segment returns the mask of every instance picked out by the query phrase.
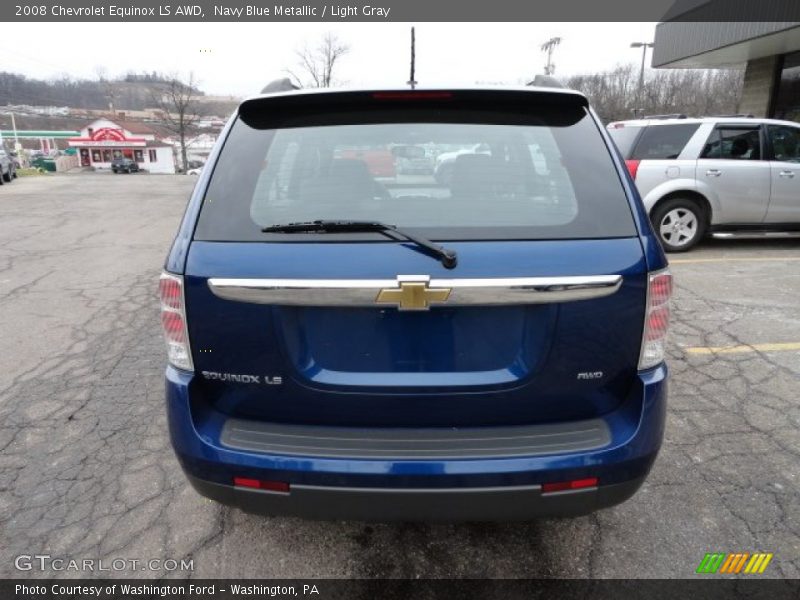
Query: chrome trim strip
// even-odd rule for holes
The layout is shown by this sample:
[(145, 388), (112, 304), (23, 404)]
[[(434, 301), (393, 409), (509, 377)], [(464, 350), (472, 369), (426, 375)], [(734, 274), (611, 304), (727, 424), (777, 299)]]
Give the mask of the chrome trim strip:
[(787, 239), (800, 237), (800, 231), (743, 231), (734, 232), (718, 232), (712, 233), (712, 237), (716, 239)]
[(299, 306), (372, 306), (378, 308), (387, 308), (387, 304), (376, 304), (377, 293), (386, 288), (399, 289), (400, 282), (426, 282), (429, 288), (448, 288), (452, 290), (447, 301), (438, 305), (457, 306), (480, 305), (511, 305), (568, 302), (603, 297), (615, 293), (621, 286), (623, 279), (621, 275), (455, 279), (431, 278), (425, 275), (401, 275), (394, 279), (284, 279), (208, 278), (209, 289), (217, 296), (227, 300), (264, 304)]

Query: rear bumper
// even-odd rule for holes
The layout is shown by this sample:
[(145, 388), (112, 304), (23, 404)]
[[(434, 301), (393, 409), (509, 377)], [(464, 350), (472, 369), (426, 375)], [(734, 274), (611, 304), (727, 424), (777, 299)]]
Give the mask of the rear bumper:
[[(602, 443), (539, 452), (532, 445), (530, 453), (498, 452), (494, 446), (482, 456), (414, 454), (407, 448), (395, 445), (396, 454), (373, 450), (349, 457), (344, 453), (282, 450), (264, 443), (257, 437), (251, 446), (234, 447), (229, 439), (223, 439), (230, 419), (203, 401), (199, 394), (192, 394), (192, 375), (167, 368), (167, 413), (173, 447), (192, 485), (203, 495), (250, 512), (329, 519), (384, 520), (513, 520), (547, 516), (568, 516), (584, 514), (625, 501), (641, 486), (661, 446), (665, 422), (668, 371), (664, 365), (639, 375), (628, 397), (613, 411), (601, 417), (608, 434)], [(542, 494), (542, 483), (598, 477), (597, 488)], [(272, 492), (232, 486), (234, 477), (285, 482), (290, 484), (290, 493)]]
[(283, 515), (326, 520), (340, 519), (370, 521), (496, 521), (523, 520), (545, 517), (579, 516), (623, 502), (632, 496), (644, 481), (643, 477), (628, 482), (593, 488), (543, 494), (539, 485), (525, 486), (463, 488), (366, 488), (296, 485), (287, 493), (256, 490), (210, 482), (188, 475), (190, 483), (202, 495), (227, 505), (235, 506), (246, 512), (265, 515)]

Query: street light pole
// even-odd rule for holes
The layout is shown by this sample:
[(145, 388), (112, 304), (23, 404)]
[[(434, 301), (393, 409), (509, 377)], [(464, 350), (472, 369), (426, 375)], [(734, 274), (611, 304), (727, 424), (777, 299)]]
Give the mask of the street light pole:
[(562, 40), (559, 36), (551, 38), (541, 46), (541, 50), (547, 54), (547, 60), (544, 71), (546, 76), (553, 75), (555, 70), (555, 66), (552, 61), (552, 56), (554, 49)]
[(18, 150), (19, 142), (16, 125), (15, 120), (15, 116), (13, 112), (11, 112), (11, 121), (15, 144), (15, 150)]
[[(644, 82), (644, 74), (646, 58), (646, 53), (648, 48), (653, 48), (654, 44), (650, 42), (634, 42), (630, 44), (630, 48), (642, 48), (642, 59), (637, 96), (637, 100), (640, 105), (639, 110), (644, 110), (641, 106)], [(634, 109), (634, 117), (635, 115), (635, 111), (638, 109)]]

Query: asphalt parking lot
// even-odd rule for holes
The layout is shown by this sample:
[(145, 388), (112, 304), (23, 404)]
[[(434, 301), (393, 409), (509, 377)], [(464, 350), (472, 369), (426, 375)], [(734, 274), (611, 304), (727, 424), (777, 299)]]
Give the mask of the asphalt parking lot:
[(0, 540), (0, 577), (80, 576), (79, 572), (16, 571), (14, 556), (43, 554), (70, 559), (193, 559), (193, 571), (123, 569), (103, 576), (281, 577), (691, 577), (706, 552), (774, 552), (766, 577), (800, 577), (800, 241), (708, 241), (691, 253), (671, 256), (676, 283), (670, 355), (672, 377), (666, 443), (647, 483), (633, 499), (618, 507), (578, 519), (499, 524), (370, 524), (255, 517), (205, 501), (188, 486), (168, 445), (163, 403), (164, 350), (158, 320), (156, 281), (195, 178), (182, 176), (80, 174), (20, 179), (0, 188)]

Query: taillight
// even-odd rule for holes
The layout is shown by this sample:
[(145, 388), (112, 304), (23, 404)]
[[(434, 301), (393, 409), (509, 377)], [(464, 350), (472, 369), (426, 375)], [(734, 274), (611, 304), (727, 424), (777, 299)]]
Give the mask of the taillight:
[(640, 162), (640, 160), (625, 160), (626, 166), (632, 178), (635, 180), (636, 178)]
[(159, 283), (159, 291), (161, 306), (161, 318), (162, 326), (167, 345), (168, 362), (178, 368), (191, 371), (193, 366), (186, 322), (183, 282), (183, 277), (167, 273), (162, 273)]
[(642, 345), (638, 369), (643, 370), (656, 366), (664, 360), (665, 354), (666, 339), (670, 315), (669, 302), (672, 292), (672, 276), (668, 270), (664, 270), (649, 274), (647, 297), (647, 309), (645, 317)]

